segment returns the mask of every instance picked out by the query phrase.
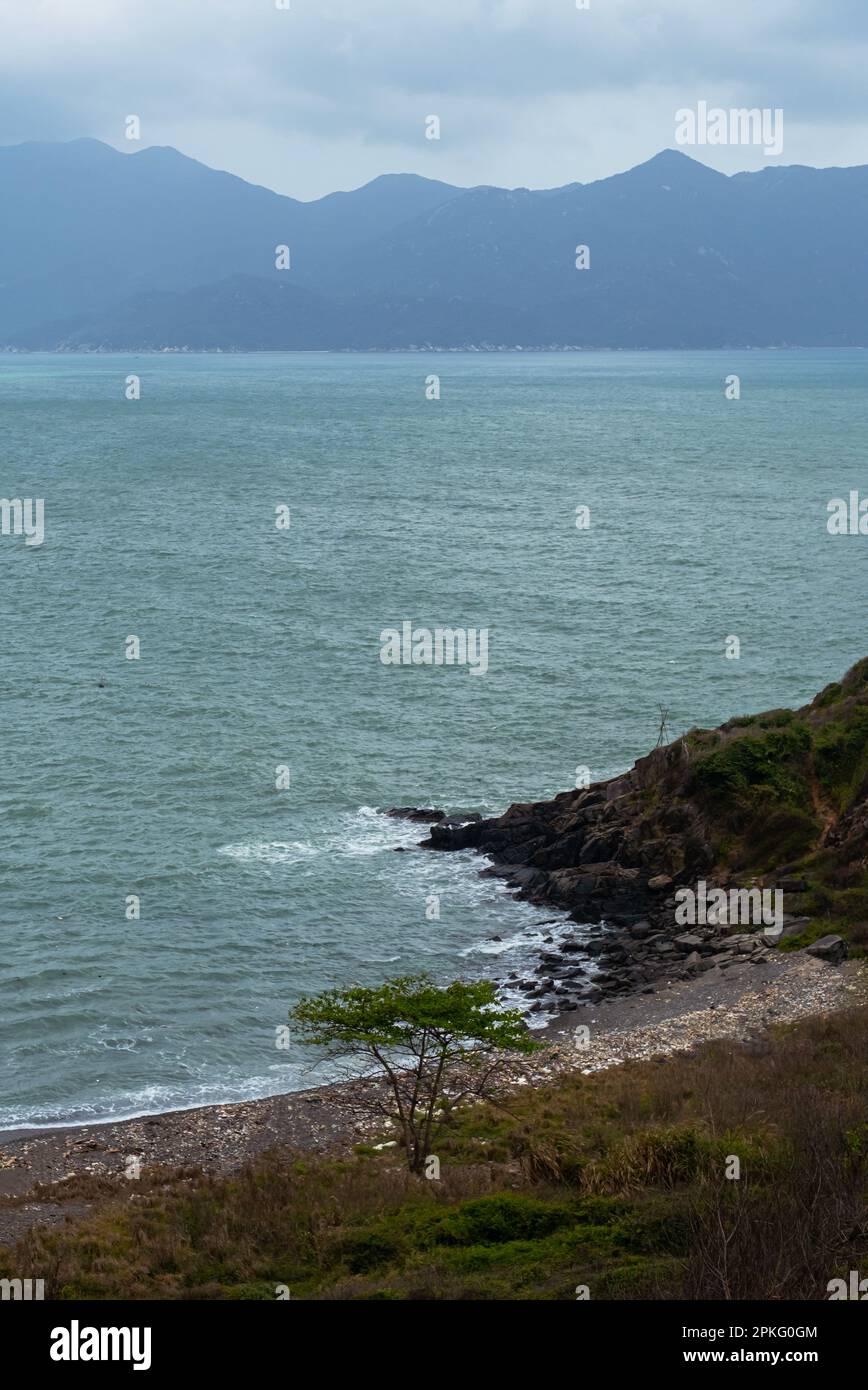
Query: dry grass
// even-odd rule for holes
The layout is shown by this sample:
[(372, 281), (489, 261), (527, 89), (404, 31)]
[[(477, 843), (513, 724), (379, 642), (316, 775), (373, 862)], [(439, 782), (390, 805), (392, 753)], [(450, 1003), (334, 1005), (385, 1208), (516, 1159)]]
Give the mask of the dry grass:
[[(0, 1274), (45, 1277), (52, 1298), (273, 1298), (279, 1283), (305, 1299), (554, 1299), (574, 1297), (575, 1284), (588, 1283), (594, 1298), (741, 1299), (824, 1298), (828, 1280), (856, 1267), (868, 1273), (868, 1010), (856, 1010), (782, 1030), (764, 1043), (708, 1045), (696, 1053), (558, 1081), (545, 1090), (520, 1089), (507, 1110), (484, 1106), (456, 1115), (440, 1149), (441, 1181), (411, 1177), (396, 1155), (361, 1153), (340, 1161), (275, 1154), (227, 1180), (187, 1172), (149, 1172), (134, 1193), (88, 1194), (103, 1203), (91, 1219), (61, 1230), (33, 1232), (12, 1251), (0, 1252)], [(727, 1178), (734, 1156), (741, 1162), (738, 1180)]]

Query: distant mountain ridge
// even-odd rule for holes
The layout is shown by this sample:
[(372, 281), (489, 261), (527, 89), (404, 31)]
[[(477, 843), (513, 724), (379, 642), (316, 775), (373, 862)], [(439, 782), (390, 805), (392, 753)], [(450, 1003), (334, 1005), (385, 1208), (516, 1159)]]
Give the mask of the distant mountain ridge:
[[(237, 350), (504, 347), (690, 348), (756, 346), (868, 346), (868, 271), (861, 242), (868, 219), (868, 166), (822, 170), (796, 166), (725, 176), (671, 149), (611, 179), (549, 190), (461, 188), (411, 175), (385, 175), (359, 189), (303, 203), (198, 163), (169, 148), (148, 148), (129, 156), (93, 140), (0, 148), (0, 345), (31, 350)], [(276, 247), (290, 247), (291, 269), (275, 269)], [(589, 247), (589, 269), (576, 269), (576, 247)]]

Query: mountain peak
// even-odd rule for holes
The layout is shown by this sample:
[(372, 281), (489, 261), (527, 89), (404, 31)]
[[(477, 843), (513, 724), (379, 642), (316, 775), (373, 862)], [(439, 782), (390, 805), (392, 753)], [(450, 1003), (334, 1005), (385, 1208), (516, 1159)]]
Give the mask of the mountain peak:
[(398, 196), (418, 194), (424, 196), (428, 194), (438, 195), (445, 192), (450, 194), (464, 192), (465, 189), (410, 172), (393, 172), (379, 175), (353, 190), (344, 190), (324, 195), (324, 197), (313, 201), (324, 202), (329, 199), (377, 195)]
[(640, 164), (631, 168), (627, 173), (634, 175), (644, 173), (677, 177), (683, 180), (686, 177), (722, 180), (727, 176), (679, 150), (667, 148)]

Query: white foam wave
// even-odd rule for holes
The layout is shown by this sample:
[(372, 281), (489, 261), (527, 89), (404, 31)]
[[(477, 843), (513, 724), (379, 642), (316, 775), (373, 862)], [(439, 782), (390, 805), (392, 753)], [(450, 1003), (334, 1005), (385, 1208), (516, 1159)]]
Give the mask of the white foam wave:
[(218, 849), (217, 853), (246, 862), (259, 862), (269, 864), (290, 864), (315, 857), (323, 851), (303, 841), (289, 842), (279, 841), (263, 842), (257, 842), (226, 845)]
[(397, 845), (406, 848), (414, 847), (424, 835), (424, 827), (385, 816), (374, 807), (362, 806), (355, 812), (342, 814), (339, 818), (338, 828), (324, 834), (314, 842), (307, 840), (285, 841), (257, 841), (224, 845), (217, 852), (240, 861), (270, 864), (293, 864), (324, 855), (340, 858), (366, 857), (394, 850)]

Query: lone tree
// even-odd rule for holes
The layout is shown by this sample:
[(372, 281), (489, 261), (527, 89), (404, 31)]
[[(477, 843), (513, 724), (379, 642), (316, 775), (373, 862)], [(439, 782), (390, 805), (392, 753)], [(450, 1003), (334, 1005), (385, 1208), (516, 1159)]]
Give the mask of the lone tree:
[(458, 982), (440, 988), (425, 974), (392, 978), (376, 988), (355, 987), (327, 991), (299, 1002), (290, 1012), (301, 1042), (325, 1048), (349, 1064), (355, 1082), (346, 1093), (347, 1104), (395, 1123), (403, 1136), (410, 1172), (423, 1173), (440, 1107), (466, 1100), (495, 1099), (508, 1085), (507, 1064), (510, 1055), (531, 1053), (541, 1046), (530, 1038), (518, 1012), (497, 1009), (495, 986), (490, 981)]

